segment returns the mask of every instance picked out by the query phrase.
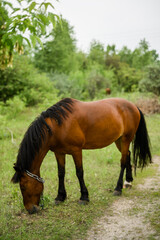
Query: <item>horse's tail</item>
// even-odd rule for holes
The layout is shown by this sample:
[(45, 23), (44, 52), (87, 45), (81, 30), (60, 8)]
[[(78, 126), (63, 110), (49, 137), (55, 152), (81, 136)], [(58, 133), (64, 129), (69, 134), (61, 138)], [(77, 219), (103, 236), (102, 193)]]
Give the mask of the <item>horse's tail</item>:
[(142, 113), (140, 109), (138, 109), (140, 113), (140, 120), (138, 128), (133, 142), (133, 162), (135, 166), (135, 175), (136, 173), (136, 169), (137, 165), (143, 169), (143, 167), (147, 166), (148, 164), (152, 162), (152, 158), (150, 148), (150, 142), (147, 129), (146, 124), (143, 113)]

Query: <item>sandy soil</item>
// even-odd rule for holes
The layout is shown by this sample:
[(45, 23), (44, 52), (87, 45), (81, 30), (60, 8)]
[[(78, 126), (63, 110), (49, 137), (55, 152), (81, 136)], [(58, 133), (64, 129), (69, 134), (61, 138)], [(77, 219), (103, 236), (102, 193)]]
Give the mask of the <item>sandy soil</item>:
[[(138, 197), (127, 198), (122, 196), (117, 199), (103, 217), (98, 220), (98, 223), (89, 230), (87, 236), (86, 240), (138, 240), (143, 239), (141, 240), (151, 239), (148, 237), (155, 233), (154, 229), (152, 227), (147, 219), (147, 213), (151, 213), (155, 205), (160, 204), (160, 200), (154, 200), (151, 202), (147, 199), (143, 200)], [(155, 156), (153, 160), (153, 166), (157, 168), (158, 166), (158, 171), (154, 178), (146, 178), (144, 184), (140, 184), (136, 186), (138, 190), (144, 191), (150, 189), (150, 191), (157, 191), (157, 189), (160, 189), (160, 156)], [(160, 239), (160, 236), (155, 236), (152, 239)], [(145, 200), (145, 205), (144, 203)]]

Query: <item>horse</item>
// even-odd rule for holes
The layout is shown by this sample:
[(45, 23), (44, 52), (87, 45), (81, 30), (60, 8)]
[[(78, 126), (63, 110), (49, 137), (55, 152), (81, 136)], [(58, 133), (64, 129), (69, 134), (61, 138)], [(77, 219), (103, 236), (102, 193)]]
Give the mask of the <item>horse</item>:
[(25, 134), (18, 151), (16, 163), (14, 165), (15, 172), (11, 180), (14, 183), (19, 183), (24, 205), (29, 214), (36, 213), (39, 209), (40, 199), (43, 192), (44, 185), (44, 181), (40, 176), (40, 169), (43, 159), (50, 149), (55, 155), (58, 167), (58, 193), (55, 202), (60, 203), (66, 199), (67, 195), (64, 182), (65, 174), (65, 155), (68, 154), (72, 155), (75, 165), (77, 178), (79, 180), (81, 196), (79, 201), (84, 204), (89, 202), (89, 194), (83, 176), (84, 175), (82, 159), (82, 150), (89, 149), (98, 149), (103, 148), (115, 142), (116, 146), (121, 154), (121, 165), (119, 177), (114, 191), (114, 195), (121, 195), (123, 186), (123, 176), (126, 168), (126, 180), (129, 185), (133, 181), (131, 160), (129, 146), (133, 142), (133, 161), (135, 166), (144, 167), (152, 161), (149, 138), (144, 116), (140, 109), (130, 102), (120, 98), (110, 98), (97, 101), (85, 102), (70, 98), (65, 98), (55, 104), (39, 115), (31, 124)]
[(106, 88), (105, 91), (107, 95), (110, 95), (111, 93), (111, 89), (110, 88)]

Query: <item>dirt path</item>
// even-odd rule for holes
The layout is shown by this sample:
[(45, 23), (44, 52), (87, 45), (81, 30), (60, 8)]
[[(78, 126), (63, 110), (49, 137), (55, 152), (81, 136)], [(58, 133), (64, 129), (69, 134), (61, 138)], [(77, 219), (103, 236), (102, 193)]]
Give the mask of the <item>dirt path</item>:
[(152, 178), (146, 178), (144, 184), (140, 184), (136, 186), (137, 190), (140, 190), (142, 194), (141, 196), (128, 197), (128, 198), (122, 196), (115, 201), (111, 207), (106, 213), (104, 217), (100, 218), (97, 224), (90, 229), (87, 236), (87, 240), (133, 240), (160, 239), (160, 234), (158, 237), (155, 232), (155, 231), (151, 225), (147, 215), (152, 213), (154, 208), (155, 211), (155, 207), (160, 206), (160, 198), (152, 198), (151, 202), (151, 199), (146, 197), (142, 197), (146, 190), (152, 192), (156, 192), (160, 187), (160, 157), (155, 155), (153, 162), (154, 162), (153, 167), (158, 167), (157, 174)]

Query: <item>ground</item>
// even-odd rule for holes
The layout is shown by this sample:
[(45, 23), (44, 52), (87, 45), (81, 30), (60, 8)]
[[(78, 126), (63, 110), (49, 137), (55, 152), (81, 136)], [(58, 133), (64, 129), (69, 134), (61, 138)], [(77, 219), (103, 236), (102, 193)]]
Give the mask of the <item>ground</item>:
[(134, 195), (122, 196), (117, 198), (109, 210), (107, 210), (104, 216), (98, 220), (96, 224), (89, 230), (87, 236), (86, 240), (133, 240), (160, 239), (160, 232), (155, 229), (152, 223), (155, 220), (158, 225), (157, 220), (160, 224), (160, 219), (153, 219), (153, 215), (155, 215), (156, 207), (158, 211), (160, 207), (160, 199), (156, 193), (159, 192), (160, 186), (160, 157), (156, 155), (153, 159), (153, 168), (156, 168), (157, 171), (153, 178), (147, 177), (143, 184), (137, 184), (135, 187), (138, 194)]

